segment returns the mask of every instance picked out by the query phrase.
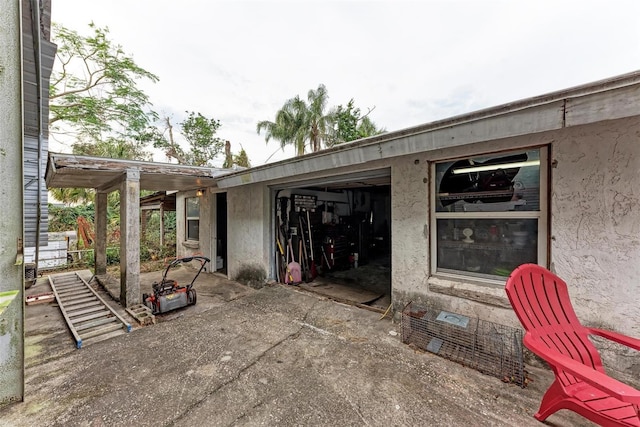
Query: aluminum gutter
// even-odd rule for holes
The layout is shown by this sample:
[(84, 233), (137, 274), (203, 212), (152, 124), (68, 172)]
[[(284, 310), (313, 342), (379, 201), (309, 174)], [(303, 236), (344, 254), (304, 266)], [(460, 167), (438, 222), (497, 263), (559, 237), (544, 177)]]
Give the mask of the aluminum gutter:
[[(583, 85), (509, 103), (449, 118), (340, 145), (314, 153), (229, 174), (217, 180), (218, 188), (228, 188), (248, 184), (275, 180), (297, 175), (315, 172), (399, 156), (448, 148), (485, 141), (555, 130), (567, 127), (640, 114), (640, 70), (630, 73)], [(605, 105), (612, 105), (614, 109), (608, 109)], [(631, 98), (627, 90), (632, 92)]]

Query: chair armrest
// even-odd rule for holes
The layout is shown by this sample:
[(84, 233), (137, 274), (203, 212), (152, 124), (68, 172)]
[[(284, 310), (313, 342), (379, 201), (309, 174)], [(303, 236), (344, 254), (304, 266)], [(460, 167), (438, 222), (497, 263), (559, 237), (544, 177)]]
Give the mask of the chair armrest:
[(594, 328), (587, 328), (590, 334), (597, 335), (626, 346), (634, 349), (640, 352), (640, 339), (638, 339), (620, 334), (615, 332)]
[(549, 363), (555, 368), (565, 371), (593, 386), (624, 402), (640, 405), (640, 391), (579, 362), (573, 359), (547, 347), (527, 334), (524, 338), (524, 343), (529, 349)]

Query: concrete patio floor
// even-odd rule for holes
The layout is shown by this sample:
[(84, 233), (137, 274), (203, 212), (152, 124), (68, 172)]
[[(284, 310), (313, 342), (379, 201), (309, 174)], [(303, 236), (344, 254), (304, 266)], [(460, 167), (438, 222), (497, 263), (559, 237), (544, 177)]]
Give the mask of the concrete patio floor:
[[(276, 285), (255, 290), (212, 274), (202, 274), (195, 285), (198, 293), (198, 304), (160, 317), (156, 325), (140, 327), (132, 321), (133, 332), (76, 349), (56, 304), (26, 306), (26, 401), (0, 408), (0, 426), (191, 426), (266, 425), (289, 426), (541, 426), (532, 416), (553, 376), (549, 370), (527, 367), (532, 381), (525, 390), (401, 343), (400, 325), (373, 312), (335, 302), (297, 289)], [(591, 425), (585, 420), (569, 411), (561, 411), (549, 418), (547, 425), (568, 426)], [(161, 276), (159, 272), (142, 274), (143, 292)], [(47, 285), (38, 283), (29, 293), (47, 292)]]

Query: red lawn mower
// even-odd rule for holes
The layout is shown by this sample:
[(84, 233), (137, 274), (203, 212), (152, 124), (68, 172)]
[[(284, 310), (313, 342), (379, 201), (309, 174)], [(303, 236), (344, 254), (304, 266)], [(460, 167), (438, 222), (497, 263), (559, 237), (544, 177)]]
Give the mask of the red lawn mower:
[[(171, 262), (164, 271), (161, 282), (154, 282), (152, 286), (153, 294), (151, 295), (143, 293), (143, 303), (152, 310), (153, 315), (164, 313), (187, 306), (196, 304), (196, 291), (193, 287), (194, 282), (210, 261), (210, 259), (202, 256), (191, 256), (177, 259)], [(183, 263), (188, 263), (195, 260), (200, 262), (201, 266), (192, 281), (186, 286), (179, 286), (177, 280), (166, 279), (170, 269), (175, 267)]]

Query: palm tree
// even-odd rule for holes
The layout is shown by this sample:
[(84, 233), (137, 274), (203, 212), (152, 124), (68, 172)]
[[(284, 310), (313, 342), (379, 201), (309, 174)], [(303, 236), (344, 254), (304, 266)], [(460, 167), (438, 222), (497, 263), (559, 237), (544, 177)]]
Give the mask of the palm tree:
[(94, 189), (82, 188), (50, 188), (49, 191), (52, 196), (58, 201), (63, 203), (66, 205), (88, 204), (94, 201), (95, 193)]
[(328, 93), (325, 86), (320, 84), (316, 90), (309, 90), (307, 97), (308, 103), (297, 96), (286, 101), (282, 108), (276, 112), (275, 121), (262, 121), (257, 124), (257, 132), (265, 131), (265, 140), (267, 144), (271, 138), (279, 140), (282, 148), (288, 145), (293, 145), (296, 150), (296, 155), (304, 155), (308, 141), (311, 152), (315, 152), (322, 148), (323, 142), (327, 141), (328, 133), (331, 129), (332, 115), (325, 113), (328, 97)]
[(319, 151), (322, 147), (322, 142), (325, 142), (328, 138), (328, 130), (333, 128), (331, 124), (333, 119), (331, 114), (325, 114), (324, 111), (326, 107), (328, 99), (328, 94), (324, 85), (320, 84), (317, 90), (311, 90), (308, 92), (309, 110), (309, 124), (310, 130), (309, 137), (311, 148), (313, 152)]
[[(89, 188), (50, 188), (49, 192), (55, 200), (69, 206), (92, 204), (95, 200), (95, 189)], [(109, 209), (118, 210), (120, 198), (118, 191), (113, 191), (108, 194), (107, 202)]]

